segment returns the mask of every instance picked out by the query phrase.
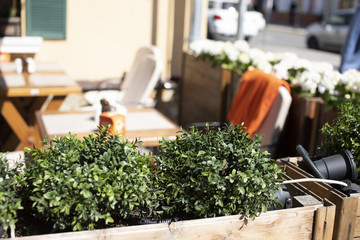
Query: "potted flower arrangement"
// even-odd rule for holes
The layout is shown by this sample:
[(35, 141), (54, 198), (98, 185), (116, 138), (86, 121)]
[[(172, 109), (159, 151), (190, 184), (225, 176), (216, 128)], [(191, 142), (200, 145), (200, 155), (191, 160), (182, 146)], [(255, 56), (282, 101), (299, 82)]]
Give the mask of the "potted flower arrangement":
[(279, 53), (265, 52), (257, 48), (251, 48), (247, 42), (240, 40), (233, 42), (235, 43), (207, 40), (192, 41), (190, 48), (196, 59), (211, 62), (214, 67), (218, 65), (225, 69), (228, 69), (241, 75), (247, 70), (251, 68), (257, 68), (267, 73), (272, 73), (278, 77), (287, 81), (291, 84), (294, 92), (302, 96), (311, 97), (321, 97), (326, 103), (327, 107), (332, 107), (336, 109), (339, 103), (346, 101), (357, 101), (359, 94), (358, 86), (360, 85), (360, 73), (352, 68), (343, 73), (338, 72), (332, 65), (326, 62), (316, 62), (301, 58), (299, 58), (296, 54), (287, 52)]
[[(199, 40), (191, 43), (189, 51), (185, 53), (185, 60), (183, 74), (182, 95), (180, 117), (180, 122), (184, 124), (196, 122), (226, 121), (226, 117), (240, 82), (241, 75), (248, 69), (257, 68), (267, 73), (271, 73), (280, 78), (284, 79), (290, 83), (293, 99), (289, 112), (288, 127), (284, 129), (284, 149), (288, 149), (282, 155), (294, 155), (297, 143), (302, 145), (313, 154), (320, 140), (319, 129), (325, 122), (333, 120), (336, 116), (337, 106), (344, 102), (358, 102), (359, 96), (360, 72), (352, 69), (340, 74), (331, 64), (324, 62), (316, 62), (301, 58), (295, 54), (287, 52), (279, 53), (266, 52), (256, 48), (251, 48), (246, 41), (225, 42), (208, 40)], [(211, 92), (212, 98), (199, 97), (199, 91), (193, 92), (196, 88), (208, 96)], [(211, 66), (218, 66), (210, 71)], [(208, 61), (208, 65), (201, 64)], [(220, 73), (216, 74), (215, 68)], [(207, 99), (206, 102), (200, 99)]]
[[(259, 147), (260, 137), (251, 140), (242, 125), (229, 127), (213, 130), (208, 127), (204, 131), (192, 127), (189, 132), (181, 132), (175, 141), (162, 140), (159, 149), (159, 156), (141, 153), (137, 147), (138, 142), (130, 142), (110, 134), (107, 127), (100, 128), (98, 133), (80, 140), (71, 135), (46, 141), (43, 148), (26, 149), (27, 158), (27, 167), (22, 170), (6, 170), (7, 178), (13, 183), (8, 186), (15, 190), (8, 198), (12, 200), (4, 202), (3, 208), (11, 209), (11, 215), (0, 215), (1, 222), (5, 228), (17, 226), (16, 233), (21, 236), (32, 235), (26, 239), (49, 239), (52, 232), (59, 239), (77, 239), (81, 238), (94, 239), (110, 237), (116, 239), (141, 239), (145, 233), (148, 239), (170, 238), (185, 239), (192, 239), (197, 236), (226, 236), (231, 232), (237, 236), (263, 238), (269, 235), (278, 237), (280, 233), (289, 236), (311, 239), (315, 231), (326, 225), (315, 212), (324, 206), (320, 204), (311, 206), (266, 212), (269, 206), (277, 203), (274, 193), (279, 187), (283, 174), (273, 159), (268, 158), (266, 152), (261, 152)], [(162, 222), (170, 218), (170, 222), (156, 224), (133, 226), (135, 224)], [(288, 224), (287, 218), (293, 222)], [(3, 158), (2, 164), (7, 164)], [(317, 227), (313, 229), (314, 221)], [(259, 227), (264, 230), (259, 232)]]

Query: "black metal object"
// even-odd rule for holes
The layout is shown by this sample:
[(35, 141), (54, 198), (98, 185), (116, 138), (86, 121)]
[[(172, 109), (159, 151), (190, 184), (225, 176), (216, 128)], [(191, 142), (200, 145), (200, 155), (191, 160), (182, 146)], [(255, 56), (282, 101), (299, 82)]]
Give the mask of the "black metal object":
[(296, 149), (303, 158), (308, 167), (310, 167), (314, 175), (319, 178), (326, 179), (339, 180), (343, 180), (347, 179), (352, 182), (356, 182), (357, 176), (356, 165), (353, 157), (350, 151), (346, 149), (345, 150), (341, 150), (340, 154), (338, 154), (313, 161), (310, 157), (308, 153), (301, 145), (297, 145)]
[(282, 190), (277, 190), (274, 195), (278, 200), (280, 204), (279, 206), (272, 206), (268, 207), (268, 211), (275, 210), (291, 208), (293, 203), (292, 198), (290, 194), (286, 188), (285, 185), (282, 184), (281, 186)]

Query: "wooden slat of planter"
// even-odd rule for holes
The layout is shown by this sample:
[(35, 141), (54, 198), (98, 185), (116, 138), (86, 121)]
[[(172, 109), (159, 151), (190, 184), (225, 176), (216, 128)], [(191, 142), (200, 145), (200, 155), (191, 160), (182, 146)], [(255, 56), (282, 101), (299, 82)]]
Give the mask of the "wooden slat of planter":
[(196, 60), (193, 54), (185, 52), (180, 90), (181, 100), (180, 98), (179, 115), (179, 124), (184, 125), (199, 122), (222, 122), (226, 121), (226, 116), (233, 98), (233, 91), (239, 83), (240, 76), (228, 70), (224, 70), (219, 66), (214, 67), (210, 62), (200, 60)]
[(152, 239), (161, 240), (169, 239), (187, 240), (198, 239), (196, 240), (229, 239), (286, 239), (299, 240), (312, 239), (314, 216), (317, 209), (322, 208), (322, 204), (313, 206), (273, 211), (262, 214), (253, 221), (249, 221), (245, 227), (243, 221), (239, 219), (239, 216), (230, 216), (204, 219), (175, 222), (170, 224), (159, 224), (129, 227), (115, 228), (100, 230), (44, 235), (20, 238), (26, 240), (45, 239), (60, 240), (77, 240), (81, 239), (96, 240), (100, 239), (113, 240), (154, 240)]
[[(286, 186), (291, 196), (297, 196), (308, 195), (312, 196), (324, 204), (325, 207), (319, 208), (317, 210), (314, 223), (313, 236), (313, 240), (332, 239), (334, 227), (335, 214), (336, 210), (336, 206), (331, 202), (326, 199), (323, 199), (308, 189), (303, 186), (299, 184), (295, 183), (296, 184), (287, 184)], [(284, 175), (285, 179), (288, 180), (292, 179), (288, 175)], [(293, 204), (294, 207), (294, 201)]]
[(180, 116), (180, 124), (186, 124), (203, 121), (220, 121), (220, 114), (218, 110), (220, 107), (220, 99), (221, 79), (222, 69), (219, 67), (213, 67), (209, 62), (201, 61), (197, 61), (193, 55), (184, 52), (184, 65), (183, 74), (181, 82)]
[[(334, 234), (333, 239), (349, 239), (354, 236), (355, 228), (357, 227), (356, 222), (356, 217), (359, 198), (354, 196), (347, 197), (346, 195), (328, 185), (322, 183), (312, 182), (305, 182), (300, 184), (302, 185), (316, 194), (322, 198), (327, 199), (336, 205), (336, 210), (334, 230)], [(313, 178), (313, 176), (301, 169), (291, 164), (287, 164), (285, 169), (287, 175), (294, 179), (305, 178)]]
[(355, 194), (351, 194), (351, 196), (359, 198), (359, 200), (357, 210), (357, 214), (356, 214), (359, 218), (360, 216), (360, 193), (353, 193)]
[(332, 206), (320, 208), (317, 209), (315, 222), (314, 227), (314, 231), (313, 240), (328, 239), (332, 239), (334, 228), (334, 222), (336, 209), (335, 205), (332, 205)]
[(351, 194), (351, 196), (356, 197), (359, 199), (358, 202), (356, 217), (355, 229), (354, 234), (354, 239), (360, 239), (360, 194), (358, 193), (354, 194)]
[(360, 217), (358, 216), (357, 215), (355, 223), (356, 225), (354, 233), (354, 238), (360, 238)]

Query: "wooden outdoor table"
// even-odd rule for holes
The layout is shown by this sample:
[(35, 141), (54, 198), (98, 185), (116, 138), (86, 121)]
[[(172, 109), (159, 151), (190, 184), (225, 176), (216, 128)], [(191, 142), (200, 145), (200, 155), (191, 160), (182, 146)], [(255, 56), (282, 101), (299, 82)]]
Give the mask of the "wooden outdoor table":
[[(159, 145), (159, 141), (164, 137), (165, 139), (172, 140), (176, 138), (176, 134), (181, 129), (178, 125), (174, 123), (156, 109), (152, 108), (144, 108), (140, 109), (128, 109), (125, 122), (125, 132), (122, 137), (132, 141), (136, 139), (140, 140), (143, 147), (151, 147)], [(37, 119), (42, 139), (43, 138), (51, 139), (57, 136), (64, 136), (70, 133), (76, 135), (76, 138), (82, 139), (85, 136), (98, 132), (98, 122), (95, 121), (95, 116), (94, 112), (77, 112), (75, 111), (69, 112), (49, 111), (47, 112), (37, 112)]]
[[(37, 64), (37, 68), (35, 73), (30, 74), (26, 72), (20, 73), (16, 73), (14, 63), (0, 63), (0, 105), (1, 115), (10, 127), (12, 131), (2, 143), (2, 151), (23, 150), (24, 147), (40, 146), (40, 137), (35, 119), (35, 112), (41, 109), (42, 111), (53, 110), (58, 110), (67, 95), (73, 93), (81, 93), (81, 87), (55, 64)], [(5, 126), (0, 126), (1, 134), (4, 134), (3, 127)]]

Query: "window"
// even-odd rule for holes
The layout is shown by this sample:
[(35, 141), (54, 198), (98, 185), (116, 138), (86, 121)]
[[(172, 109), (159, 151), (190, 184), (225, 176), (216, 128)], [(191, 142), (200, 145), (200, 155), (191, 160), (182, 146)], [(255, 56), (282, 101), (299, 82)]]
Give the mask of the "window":
[(238, 3), (226, 2), (225, 1), (222, 5), (222, 9), (227, 9), (231, 8), (238, 9)]
[(213, 9), (215, 6), (215, 2), (213, 1), (209, 1), (208, 3), (208, 7), (209, 9)]
[(66, 0), (26, 0), (26, 32), (27, 36), (40, 36), (46, 39), (66, 39)]

